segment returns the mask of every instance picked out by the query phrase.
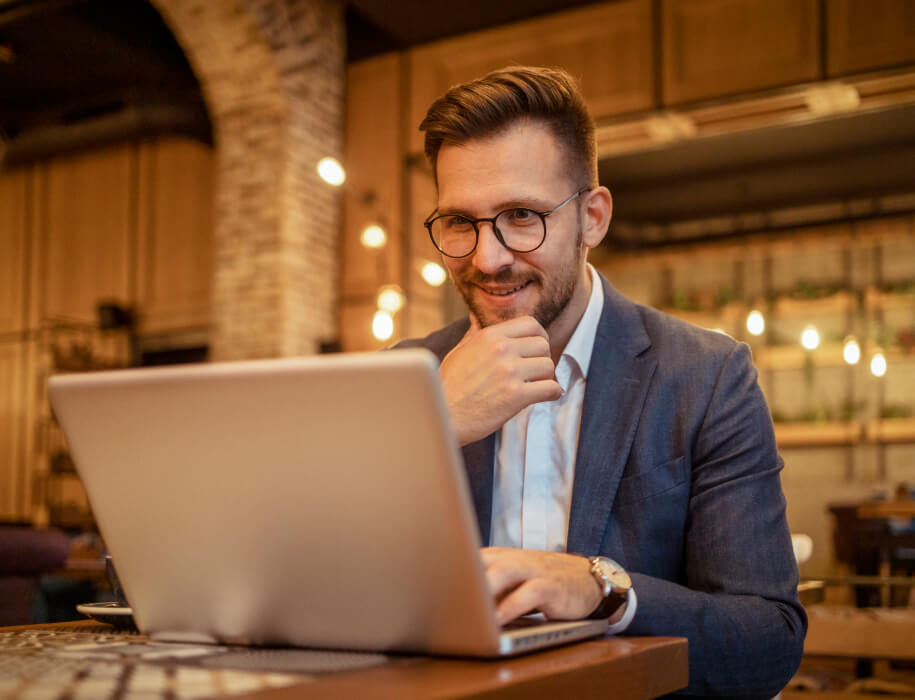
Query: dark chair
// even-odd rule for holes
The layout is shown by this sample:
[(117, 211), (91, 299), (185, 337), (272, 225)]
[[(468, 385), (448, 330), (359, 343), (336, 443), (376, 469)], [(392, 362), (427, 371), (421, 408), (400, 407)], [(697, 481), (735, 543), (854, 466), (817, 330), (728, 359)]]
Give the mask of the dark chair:
[(12, 527), (0, 527), (0, 626), (28, 624), (32, 623), (32, 610), (38, 588), (39, 578), (42, 574), (63, 567), (70, 551), (70, 541), (67, 535), (59, 530)]

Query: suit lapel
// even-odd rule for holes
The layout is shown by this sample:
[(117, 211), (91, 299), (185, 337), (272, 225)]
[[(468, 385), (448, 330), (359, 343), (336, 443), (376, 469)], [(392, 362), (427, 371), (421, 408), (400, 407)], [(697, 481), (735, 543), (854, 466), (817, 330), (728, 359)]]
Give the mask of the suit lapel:
[(481, 541), (484, 546), (489, 545), (491, 518), (493, 484), (495, 432), (487, 437), (474, 443), (469, 444), (462, 448), (464, 461), (481, 536)]
[(646, 394), (657, 363), (645, 353), (651, 343), (635, 305), (619, 293), (601, 275), (604, 291), (604, 303), (590, 363), (582, 409), (567, 541), (567, 551), (588, 554), (598, 554), (621, 476), (629, 454)]

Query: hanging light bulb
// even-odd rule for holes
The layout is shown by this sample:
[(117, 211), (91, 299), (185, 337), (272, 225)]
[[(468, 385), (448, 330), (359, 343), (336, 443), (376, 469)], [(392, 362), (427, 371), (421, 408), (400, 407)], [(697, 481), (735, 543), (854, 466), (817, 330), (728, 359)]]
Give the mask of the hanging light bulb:
[(374, 315), (372, 323), (372, 331), (375, 338), (382, 341), (387, 340), (393, 335), (393, 327), (394, 329), (393, 319), (390, 313), (384, 310), (378, 310)]
[(808, 350), (814, 350), (820, 345), (820, 337), (816, 328), (812, 325), (808, 325), (804, 330), (801, 336), (801, 343), (804, 348)]
[(335, 186), (339, 186), (343, 184), (346, 177), (345, 172), (341, 164), (336, 159), (329, 157), (325, 157), (320, 160), (317, 165), (317, 169), (318, 173), (323, 180), (329, 184)]
[(362, 232), (360, 236), (360, 242), (365, 247), (375, 249), (383, 247), (386, 243), (387, 236), (385, 231), (379, 224), (369, 224)]
[(378, 294), (377, 301), (378, 308), (392, 314), (397, 312), (403, 307), (405, 299), (402, 291), (399, 286), (392, 284), (383, 286)]
[(758, 310), (754, 309), (747, 315), (746, 325), (748, 332), (755, 336), (761, 335), (765, 330), (765, 319), (762, 313)]
[(877, 348), (872, 356), (870, 364), (870, 370), (873, 375), (877, 377), (882, 377), (886, 374), (887, 368), (887, 362), (882, 350)]
[(850, 365), (856, 365), (859, 363), (861, 356), (861, 349), (859, 344), (854, 336), (848, 336), (845, 340), (843, 347), (843, 358), (846, 363)]
[(443, 267), (439, 264), (434, 262), (426, 262), (421, 269), (421, 276), (425, 282), (434, 287), (441, 286), (447, 278), (447, 274)]

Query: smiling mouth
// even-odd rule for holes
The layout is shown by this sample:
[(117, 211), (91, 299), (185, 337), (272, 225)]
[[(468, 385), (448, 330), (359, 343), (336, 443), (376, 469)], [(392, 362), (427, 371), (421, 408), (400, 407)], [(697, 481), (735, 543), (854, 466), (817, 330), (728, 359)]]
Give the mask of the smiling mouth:
[(488, 289), (485, 287), (480, 286), (480, 289), (489, 295), (501, 297), (507, 297), (520, 291), (530, 285), (532, 281), (528, 281), (518, 286), (508, 289), (502, 289), (496, 290)]

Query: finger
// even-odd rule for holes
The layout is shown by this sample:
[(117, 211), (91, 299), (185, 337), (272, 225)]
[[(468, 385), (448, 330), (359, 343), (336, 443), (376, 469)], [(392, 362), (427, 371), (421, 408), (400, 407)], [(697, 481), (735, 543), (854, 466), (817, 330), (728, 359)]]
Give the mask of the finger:
[(498, 600), (538, 573), (530, 567), (526, 557), (509, 554), (504, 554), (493, 557), (485, 568), (485, 575), (490, 592), (494, 599)]
[(526, 382), (532, 382), (542, 380), (555, 380), (555, 367), (552, 361), (549, 357), (529, 357), (515, 360), (514, 364), (516, 376)]
[(521, 337), (540, 336), (549, 342), (549, 337), (545, 329), (531, 316), (520, 316), (501, 323), (487, 327), (493, 329), (498, 329), (505, 337)]
[(528, 336), (524, 337), (511, 339), (511, 349), (519, 356), (525, 358), (541, 357), (549, 359), (551, 356), (549, 342), (544, 338), (540, 336)]
[(555, 401), (562, 397), (563, 391), (558, 382), (554, 378), (526, 381), (521, 391), (527, 405), (540, 402)]
[(540, 578), (527, 579), (520, 585), (516, 587), (499, 601), (496, 612), (498, 623), (503, 625), (523, 615), (542, 610), (546, 607), (551, 596), (551, 586), (547, 580)]

